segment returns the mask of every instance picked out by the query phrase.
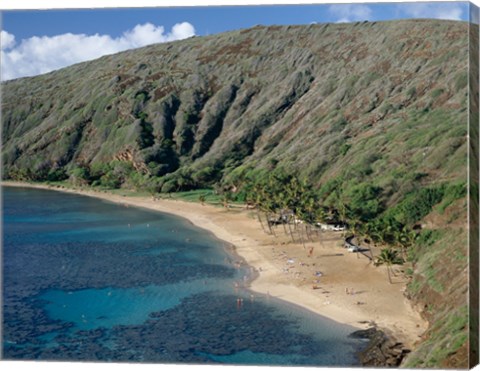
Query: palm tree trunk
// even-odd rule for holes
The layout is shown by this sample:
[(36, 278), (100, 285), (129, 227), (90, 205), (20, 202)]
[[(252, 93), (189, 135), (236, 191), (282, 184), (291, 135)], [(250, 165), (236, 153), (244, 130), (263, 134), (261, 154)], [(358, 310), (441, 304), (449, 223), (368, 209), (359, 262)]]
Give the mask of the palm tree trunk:
[(316, 230), (317, 235), (319, 243), (320, 246), (323, 247), (322, 239), (321, 235), (321, 231)]
[(269, 228), (270, 233), (275, 237), (276, 237), (276, 235), (273, 229), (271, 224), (272, 224), (270, 220), (270, 214), (268, 213), (266, 214), (267, 220), (267, 224)]
[(310, 241), (312, 241), (310, 230), (310, 225), (308, 224), (306, 224), (305, 227), (307, 238)]
[(391, 277), (390, 268), (390, 264), (387, 264), (387, 273), (390, 285), (391, 284), (393, 284)]
[(288, 226), (290, 234), (292, 239), (292, 243), (295, 243), (294, 235), (293, 234), (293, 230), (292, 232), (290, 221), (288, 221)]
[(375, 261), (374, 260), (374, 257), (371, 245), (370, 243), (369, 249), (371, 257), (371, 262)]
[(285, 222), (286, 218), (285, 220), (283, 213), (281, 216), (282, 225), (284, 230), (285, 235), (288, 235), (288, 232), (287, 232), (285, 224), (286, 224)]
[(260, 223), (262, 227), (262, 230), (266, 233), (265, 227), (263, 222), (260, 216), (260, 212), (258, 208), (257, 209), (257, 216), (258, 220)]
[(303, 235), (303, 225), (299, 227), (298, 228), (299, 234), (301, 242), (303, 246), (304, 250), (306, 249), (304, 236)]

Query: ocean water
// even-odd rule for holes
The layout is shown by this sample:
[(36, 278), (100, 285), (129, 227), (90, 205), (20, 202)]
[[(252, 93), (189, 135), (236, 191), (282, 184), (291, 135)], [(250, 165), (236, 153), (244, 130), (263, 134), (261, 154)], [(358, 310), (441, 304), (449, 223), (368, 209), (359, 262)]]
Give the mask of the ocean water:
[(45, 190), (3, 187), (3, 355), (4, 359), (181, 363), (203, 363), (272, 365), (353, 366), (359, 364), (355, 355), (364, 343), (348, 336), (354, 329), (323, 318), (289, 303), (249, 291), (247, 286), (253, 275), (253, 270), (234, 254), (231, 247), (181, 218), (86, 197)]

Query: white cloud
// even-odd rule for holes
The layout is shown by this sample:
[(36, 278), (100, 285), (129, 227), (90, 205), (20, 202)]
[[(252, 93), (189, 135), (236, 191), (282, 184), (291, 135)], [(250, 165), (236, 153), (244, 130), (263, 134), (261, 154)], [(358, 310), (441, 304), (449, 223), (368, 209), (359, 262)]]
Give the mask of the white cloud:
[(15, 44), (15, 39), (14, 35), (2, 30), (0, 33), (0, 42), (1, 50), (7, 49), (13, 47)]
[(355, 21), (359, 21), (370, 20), (373, 12), (371, 8), (365, 5), (361, 4), (338, 4), (332, 5), (328, 8), (329, 13), (338, 18), (336, 23), (342, 23)]
[(188, 22), (184, 22), (179, 24), (175, 24), (172, 29), (172, 36), (177, 39), (182, 39), (190, 37), (194, 35), (195, 35), (195, 30), (193, 26), (189, 23)]
[(462, 4), (456, 3), (447, 3), (435, 2), (437, 3), (430, 2), (432, 3), (404, 3), (398, 6), (399, 10), (405, 14), (411, 17), (416, 18), (430, 18), (452, 20), (461, 20), (462, 15), (463, 11)]
[(49, 72), (72, 64), (97, 58), (101, 56), (152, 44), (183, 39), (195, 35), (195, 28), (189, 23), (185, 22), (173, 25), (171, 32), (165, 33), (164, 26), (156, 26), (150, 23), (135, 26), (132, 30), (125, 31), (121, 37), (113, 38), (108, 35), (97, 35), (73, 34), (69, 33), (55, 36), (32, 37), (21, 41), (19, 44), (15, 44), (15, 36), (5, 31), (1, 31), (1, 80), (7, 80), (27, 76), (32, 76)]

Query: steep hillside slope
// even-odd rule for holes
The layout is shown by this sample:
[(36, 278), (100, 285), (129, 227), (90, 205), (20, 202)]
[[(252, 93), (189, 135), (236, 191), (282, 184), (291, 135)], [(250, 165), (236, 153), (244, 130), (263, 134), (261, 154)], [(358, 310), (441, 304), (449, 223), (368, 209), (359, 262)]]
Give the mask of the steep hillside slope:
[(40, 178), (46, 169), (111, 161), (116, 158), (131, 157), (138, 167), (157, 175), (163, 175), (182, 166), (197, 168), (209, 165), (219, 170), (245, 164), (262, 165), (272, 158), (287, 166), (301, 167), (305, 174), (318, 180), (327, 179), (346, 168), (365, 170), (369, 163), (374, 175), (383, 174), (387, 182), (392, 169), (386, 169), (386, 163), (393, 163), (398, 171), (416, 170), (438, 178), (463, 177), (461, 163), (465, 157), (466, 145), (467, 24), (439, 21), (400, 21), (396, 22), (278, 27), (261, 27), (144, 48), (106, 57), (42, 76), (7, 82), (3, 89), (3, 149), (6, 171), (17, 168), (29, 169)]
[(324, 204), (331, 207), (355, 202), (371, 206), (371, 216), (400, 215), (405, 225), (423, 224), (423, 230), (410, 258), (415, 264), (408, 294), (433, 324), (407, 364), (415, 366), (466, 366), (467, 332), (467, 230), (466, 226), (468, 41), (468, 24), (461, 22), (425, 20), (401, 21), (278, 27), (259, 27), (143, 48), (105, 57), (41, 76), (2, 83), (2, 149), (4, 178), (44, 181), (68, 178), (111, 187), (145, 185), (164, 192), (221, 184), (224, 189), (238, 189), (245, 179), (279, 167), (306, 179), (314, 186)]

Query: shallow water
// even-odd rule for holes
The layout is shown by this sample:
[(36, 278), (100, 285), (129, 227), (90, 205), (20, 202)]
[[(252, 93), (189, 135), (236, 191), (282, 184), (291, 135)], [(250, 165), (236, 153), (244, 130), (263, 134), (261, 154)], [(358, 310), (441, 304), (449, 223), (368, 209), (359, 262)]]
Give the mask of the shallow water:
[(124, 206), (86, 197), (44, 190), (3, 187), (3, 354), (6, 359), (82, 360), (175, 363), (206, 363), (341, 366), (358, 365), (355, 355), (362, 341), (349, 338), (352, 328), (331, 321), (291, 304), (248, 291), (243, 285), (251, 279), (252, 270), (236, 257), (227, 245), (183, 219), (165, 214)]

